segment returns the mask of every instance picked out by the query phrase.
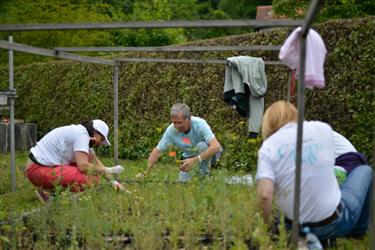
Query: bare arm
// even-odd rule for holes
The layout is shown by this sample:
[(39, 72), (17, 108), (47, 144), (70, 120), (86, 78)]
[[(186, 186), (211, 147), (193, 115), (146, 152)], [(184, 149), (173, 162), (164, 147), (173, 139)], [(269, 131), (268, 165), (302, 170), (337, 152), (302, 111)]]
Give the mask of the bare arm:
[[(215, 136), (209, 143), (209, 147), (204, 152), (200, 153), (201, 160), (206, 160), (210, 158), (215, 155), (215, 154), (221, 150), (221, 146)], [(198, 157), (197, 158), (198, 160)]]
[(154, 148), (149, 156), (148, 161), (146, 172), (145, 174), (148, 175), (151, 171), (155, 164), (158, 160), (161, 154), (161, 151), (159, 149), (155, 148)]
[(188, 171), (193, 165), (196, 161), (199, 161), (199, 157), (202, 160), (206, 160), (211, 158), (213, 156), (218, 152), (220, 151), (221, 147), (220, 143), (218, 141), (215, 136), (209, 143), (209, 146), (205, 151), (201, 153), (197, 156), (192, 158), (190, 158), (183, 160), (181, 165), (180, 170), (184, 171)]
[(89, 158), (89, 154), (88, 154), (84, 152), (78, 151), (74, 153), (76, 162), (78, 167), (80, 171), (90, 174), (101, 174), (105, 173), (105, 167), (102, 163), (96, 156), (95, 154), (91, 153), (90, 152), (90, 157), (92, 157), (92, 162), (94, 163), (90, 163)]
[(274, 184), (272, 180), (265, 178), (266, 179), (261, 179), (258, 181), (257, 188), (257, 201), (259, 206), (261, 210), (261, 214), (264, 222), (269, 225), (272, 211), (272, 203), (274, 188)]

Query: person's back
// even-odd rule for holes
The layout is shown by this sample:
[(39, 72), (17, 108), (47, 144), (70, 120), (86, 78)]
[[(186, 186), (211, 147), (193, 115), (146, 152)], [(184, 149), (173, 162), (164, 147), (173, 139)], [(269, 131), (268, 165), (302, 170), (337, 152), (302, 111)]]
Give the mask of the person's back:
[[(99, 183), (99, 175), (102, 175), (105, 179), (110, 180), (112, 175), (121, 173), (124, 169), (122, 166), (106, 167), (95, 154), (94, 150), (90, 150), (90, 148), (102, 145), (109, 146), (110, 143), (108, 139), (109, 127), (103, 120), (96, 119), (89, 121), (85, 121), (78, 125), (69, 125), (56, 128), (48, 133), (37, 142), (37, 145), (30, 149), (29, 158), (26, 164), (25, 171), (26, 177), (38, 188), (36, 192), (40, 200), (44, 203), (48, 201), (51, 194), (56, 191), (56, 186), (60, 186), (74, 192), (82, 191), (86, 188)], [(111, 180), (112, 185), (119, 190), (124, 190), (122, 184), (114, 180)]]
[[(300, 222), (315, 222), (323, 219), (335, 210), (340, 200), (341, 196), (338, 184), (334, 175), (333, 166), (334, 162), (333, 153), (333, 149), (332, 130), (328, 124), (316, 121), (305, 122), (304, 127), (302, 157), (301, 195), (300, 216)], [(293, 219), (294, 185), (294, 180), (296, 149), (296, 140), (297, 124), (293, 122), (285, 125), (272, 135), (265, 140), (259, 152), (259, 156), (257, 178), (270, 178), (276, 185), (276, 194), (280, 207), (287, 217)]]
[[(306, 227), (321, 240), (333, 243), (337, 237), (343, 237), (349, 235), (364, 235), (368, 229), (369, 219), (371, 186), (373, 173), (371, 167), (364, 165), (359, 165), (351, 172), (339, 187), (333, 171), (334, 157), (333, 132), (329, 125), (321, 122), (305, 122), (303, 124), (302, 164), (301, 169), (301, 192), (299, 225), (301, 230)], [(296, 143), (298, 111), (290, 102), (278, 101), (271, 105), (264, 114), (262, 125), (262, 135), (264, 142), (258, 153), (257, 186), (258, 202), (264, 222), (270, 223), (272, 213), (274, 190), (280, 207), (285, 216), (285, 225), (288, 230), (292, 228), (294, 196), (294, 183), (296, 152), (295, 147)]]
[(86, 128), (81, 125), (69, 125), (56, 128), (51, 131), (44, 136), (41, 140), (37, 142), (37, 145), (30, 150), (33, 155), (37, 158), (40, 163), (46, 166), (51, 166), (68, 164), (71, 162), (75, 162), (74, 155), (74, 151), (80, 151), (88, 153), (89, 148), (89, 144), (90, 138)]
[(357, 152), (357, 151), (351, 142), (346, 138), (342, 135), (335, 131), (333, 131), (333, 137), (335, 150), (334, 153), (335, 154), (334, 157), (336, 158), (341, 155), (346, 153), (353, 152)]
[(366, 156), (362, 153), (357, 151), (356, 149), (351, 142), (342, 135), (337, 132), (333, 131), (334, 144), (335, 150), (335, 166), (340, 169), (347, 174), (350, 174), (351, 171), (358, 166), (362, 165), (366, 165), (368, 164), (368, 160)]

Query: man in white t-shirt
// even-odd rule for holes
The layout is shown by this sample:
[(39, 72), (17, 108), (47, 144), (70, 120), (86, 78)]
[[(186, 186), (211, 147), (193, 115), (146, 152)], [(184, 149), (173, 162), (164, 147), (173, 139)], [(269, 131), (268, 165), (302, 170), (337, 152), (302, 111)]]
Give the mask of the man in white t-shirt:
[[(25, 171), (26, 176), (35, 186), (39, 187), (38, 192), (39, 197), (43, 200), (48, 200), (48, 193), (54, 190), (56, 185), (60, 185), (64, 187), (70, 187), (70, 191), (82, 191), (87, 186), (93, 185), (99, 183), (99, 174), (110, 180), (112, 174), (118, 174), (123, 171), (123, 167), (119, 165), (111, 168), (104, 166), (102, 162), (98, 159), (92, 147), (97, 147), (101, 145), (109, 146), (108, 135), (109, 129), (107, 125), (104, 121), (96, 119), (76, 125), (70, 125), (56, 128), (48, 133), (30, 150), (29, 159)], [(113, 185), (122, 190), (123, 186), (116, 181), (112, 181)]]
[[(356, 167), (346, 179), (344, 183), (339, 186), (335, 177), (333, 169), (334, 165), (334, 152), (333, 131), (328, 124), (316, 121), (304, 121), (303, 126), (303, 138), (302, 153), (299, 219), (300, 228), (309, 227), (311, 232), (318, 236), (322, 240), (334, 240), (338, 237), (343, 237), (349, 235), (362, 235), (366, 233), (369, 223), (370, 195), (372, 179), (372, 170), (369, 166), (363, 165)], [(281, 211), (286, 217), (286, 225), (289, 230), (292, 224), (294, 204), (294, 189), (297, 125), (297, 110), (290, 102), (278, 101), (270, 106), (266, 111), (263, 117), (262, 130), (263, 143), (258, 153), (258, 162), (256, 178), (257, 184), (258, 201), (263, 219), (267, 223), (271, 223), (272, 203), (274, 192)]]
[(208, 175), (210, 170), (210, 166), (212, 162), (217, 162), (220, 156), (221, 146), (215, 136), (210, 127), (204, 119), (195, 116), (191, 116), (190, 109), (186, 104), (180, 103), (172, 105), (170, 116), (172, 122), (166, 130), (158, 144), (151, 153), (148, 159), (147, 172), (138, 174), (137, 177), (141, 178), (150, 173), (151, 170), (157, 161), (161, 154), (172, 146), (175, 146), (183, 152), (184, 161), (183, 159), (181, 163), (179, 176), (178, 180), (182, 182), (190, 180), (191, 176), (189, 172), (196, 162), (199, 162), (199, 170), (201, 175)]

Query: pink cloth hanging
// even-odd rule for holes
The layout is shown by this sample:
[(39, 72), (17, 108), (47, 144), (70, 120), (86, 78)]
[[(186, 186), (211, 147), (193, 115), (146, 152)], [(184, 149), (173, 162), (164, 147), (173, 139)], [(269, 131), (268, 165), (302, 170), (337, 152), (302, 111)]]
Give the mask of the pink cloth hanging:
[[(305, 85), (308, 87), (313, 87), (322, 88), (325, 86), (324, 71), (324, 63), (327, 50), (326, 49), (323, 40), (319, 34), (314, 30), (310, 29), (306, 39), (306, 53), (305, 76)], [(279, 55), (280, 60), (290, 68), (296, 71), (297, 77), (299, 74), (299, 65), (300, 53), (299, 36), (301, 31), (301, 27), (298, 27), (291, 33), (284, 43), (280, 50)]]

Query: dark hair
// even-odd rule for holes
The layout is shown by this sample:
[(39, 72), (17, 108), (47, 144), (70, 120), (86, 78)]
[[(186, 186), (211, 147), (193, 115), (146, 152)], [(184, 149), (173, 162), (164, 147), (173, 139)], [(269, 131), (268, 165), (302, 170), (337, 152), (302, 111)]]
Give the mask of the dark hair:
[(85, 127), (88, 132), (89, 136), (91, 137), (95, 136), (94, 135), (95, 130), (93, 126), (93, 121), (84, 121), (80, 123), (81, 125)]

